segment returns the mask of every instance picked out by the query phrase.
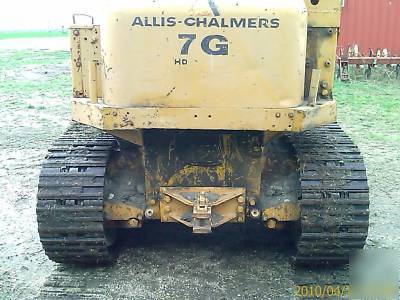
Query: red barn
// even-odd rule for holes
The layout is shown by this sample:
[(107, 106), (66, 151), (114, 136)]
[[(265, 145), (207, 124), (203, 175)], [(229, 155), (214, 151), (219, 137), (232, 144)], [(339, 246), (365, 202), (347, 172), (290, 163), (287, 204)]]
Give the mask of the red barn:
[(372, 48), (375, 53), (377, 49), (387, 49), (392, 56), (400, 56), (400, 0), (342, 0), (343, 4), (341, 26), (339, 38), (338, 47), (344, 49), (355, 44), (359, 46), (359, 52), (365, 55), (369, 55), (369, 49)]

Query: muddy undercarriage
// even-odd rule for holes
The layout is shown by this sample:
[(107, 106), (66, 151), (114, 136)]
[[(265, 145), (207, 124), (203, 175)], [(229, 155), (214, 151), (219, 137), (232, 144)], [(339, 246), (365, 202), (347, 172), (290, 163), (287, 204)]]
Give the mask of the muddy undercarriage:
[(143, 132), (143, 145), (133, 144), (85, 125), (73, 124), (68, 131), (55, 142), (44, 162), (40, 178), (37, 209), (40, 237), (47, 255), (56, 262), (87, 264), (110, 262), (115, 257), (111, 246), (116, 242), (115, 231), (119, 228), (130, 228), (137, 230), (149, 221), (157, 220), (165, 223), (178, 222), (189, 228), (195, 233), (210, 233), (215, 228), (229, 222), (242, 223), (257, 222), (268, 230), (293, 229), (297, 239), (297, 252), (296, 261), (302, 263), (345, 262), (353, 251), (363, 247), (368, 233), (369, 206), (367, 178), (363, 161), (357, 148), (336, 123), (300, 134), (276, 134), (270, 135), (254, 131), (236, 131), (212, 132), (177, 130), (149, 130)]

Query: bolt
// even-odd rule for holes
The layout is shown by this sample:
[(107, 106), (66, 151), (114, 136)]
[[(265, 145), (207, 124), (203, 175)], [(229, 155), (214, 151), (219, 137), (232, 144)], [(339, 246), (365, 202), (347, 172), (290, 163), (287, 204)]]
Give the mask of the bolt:
[(240, 204), (244, 204), (244, 200), (245, 201), (243, 196), (242, 196), (238, 197), (237, 203), (238, 202)]
[(243, 213), (244, 209), (242, 206), (238, 206), (237, 210), (239, 213)]
[(250, 213), (252, 218), (257, 219), (261, 218), (260, 217), (260, 211), (257, 209), (252, 209)]
[(250, 199), (249, 203), (251, 206), (255, 206), (256, 204), (256, 200), (254, 199)]
[(277, 225), (277, 220), (275, 219), (268, 219), (267, 223), (267, 227), (270, 229), (275, 229)]
[(292, 113), (289, 113), (288, 115), (290, 119), (294, 118), (294, 113), (290, 112)]
[(244, 222), (244, 217), (240, 216), (242, 217), (238, 217), (238, 222)]
[(79, 30), (75, 29), (73, 32), (73, 35), (78, 36), (79, 36)]
[(153, 217), (154, 213), (154, 210), (149, 208), (150, 209), (147, 209), (145, 210), (145, 214), (146, 218), (150, 218), (149, 219)]
[(280, 118), (281, 117), (281, 113), (276, 113), (276, 118)]
[(329, 68), (331, 66), (331, 62), (332, 61), (328, 60), (326, 61), (325, 62), (325, 67)]
[(139, 223), (138, 220), (134, 219), (129, 219), (131, 220), (127, 220), (129, 221), (127, 222), (130, 227), (137, 227)]
[(329, 92), (329, 91), (325, 89), (323, 90), (322, 90), (321, 94), (323, 94), (321, 95), (325, 97), (328, 96)]
[(117, 116), (117, 112), (115, 110), (113, 113), (114, 118), (115, 117)]
[(153, 199), (151, 200), (149, 201), (151, 202), (149, 202), (151, 206), (152, 206), (156, 205), (156, 201)]
[(166, 203), (170, 203), (171, 202), (171, 198), (169, 196), (165, 196), (164, 200)]

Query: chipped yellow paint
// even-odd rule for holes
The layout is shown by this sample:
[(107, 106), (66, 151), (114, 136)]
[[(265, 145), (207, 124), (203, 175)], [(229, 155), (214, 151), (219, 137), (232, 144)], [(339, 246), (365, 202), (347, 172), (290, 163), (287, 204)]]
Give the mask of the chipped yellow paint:
[(319, 27), (317, 28), (325, 27), (339, 27), (340, 25), (341, 4), (341, 0), (320, 0), (317, 5), (312, 4), (312, 0), (305, 0), (306, 5), (308, 10), (308, 27)]
[[(128, 204), (121, 202), (105, 202), (104, 209), (105, 216), (106, 220), (113, 221), (128, 221), (132, 219), (136, 219), (140, 221), (142, 220), (144, 212), (140, 209)], [(138, 222), (138, 226), (141, 226), (141, 222)]]
[(298, 203), (296, 202), (291, 202), (287, 201), (282, 203), (277, 206), (268, 208), (264, 210), (263, 215), (263, 220), (266, 221), (273, 219), (279, 222), (294, 221), (296, 221), (300, 219), (300, 208)]
[(335, 70), (337, 38), (338, 30), (337, 28), (310, 28), (308, 33), (307, 52), (306, 84), (305, 83), (306, 88), (305, 92), (307, 95), (311, 84), (312, 69), (316, 69), (320, 71), (320, 77), (319, 92), (318, 94), (319, 98), (331, 98), (334, 80)]
[[(303, 103), (305, 62), (307, 35), (307, 10), (303, 0), (277, 0), (240, 1), (228, 0), (218, 2), (218, 8), (221, 14), (216, 20), (229, 22), (230, 18), (241, 18), (257, 20), (263, 17), (270, 21), (275, 18), (279, 19), (279, 25), (259, 28), (241, 27), (189, 26), (185, 24), (185, 19), (195, 16), (210, 21), (213, 17), (208, 1), (183, 1), (167, 0), (163, 1), (114, 1), (109, 5), (104, 24), (106, 29), (102, 33), (102, 39), (104, 71), (103, 82), (104, 104), (117, 107), (220, 108), (285, 108), (299, 106)], [(221, 34), (227, 41), (228, 53), (224, 55), (210, 55), (205, 52), (202, 45), (204, 38)], [(172, 17), (177, 19), (175, 26), (133, 26), (134, 17), (149, 20)], [(196, 36), (185, 54), (182, 49), (187, 39), (179, 38), (179, 34), (192, 34)], [(219, 42), (213, 40), (211, 46), (214, 50)]]
[[(100, 26), (75, 26), (71, 28), (71, 47), (73, 71), (74, 100), (72, 106), (74, 120), (105, 130), (112, 130), (121, 137), (121, 131), (152, 128), (231, 130), (258, 130), (276, 132), (289, 131), (298, 132), (336, 121), (336, 104), (332, 99), (332, 95), (338, 27), (340, 18), (340, 0), (322, 0), (315, 6), (308, 0), (288, 0), (272, 1), (244, 2), (237, 5), (233, 0), (218, 4), (224, 18), (258, 16), (260, 7), (266, 7), (280, 18), (281, 27), (262, 30), (248, 30), (251, 28), (226, 28), (186, 27), (181, 24), (169, 27), (132, 26), (132, 16), (145, 16), (172, 15), (178, 19), (192, 16), (213, 17), (207, 1), (178, 3), (169, 0), (162, 3), (124, 1), (113, 4), (104, 25), (106, 29), (100, 45)], [(224, 57), (206, 55), (200, 48), (200, 37), (216, 33), (225, 35), (229, 39), (230, 54)], [(92, 106), (88, 101), (88, 61), (99, 60), (98, 80), (100, 103)], [(306, 99), (310, 86), (312, 68), (320, 70), (321, 75), (316, 108), (308, 107)], [(178, 38), (178, 34), (188, 30), (199, 37), (192, 43), (189, 54), (183, 57), (180, 53), (184, 40)], [(174, 65), (175, 58), (186, 59), (191, 63), (184, 66)], [(286, 46), (282, 48), (282, 36)], [(100, 58), (100, 46), (103, 54)]]
[(112, 131), (108, 131), (108, 133), (122, 139), (127, 141), (138, 145), (143, 146), (143, 138), (141, 130), (110, 130)]
[(278, 109), (266, 109), (246, 108), (240, 109), (230, 108), (216, 108), (212, 109), (202, 108), (191, 108), (143, 107), (121, 108), (114, 107), (101, 104), (92, 104), (86, 99), (82, 99), (74, 98), (72, 108), (72, 116), (73, 120), (105, 130), (121, 130), (144, 129), (154, 128), (165, 129), (171, 128), (180, 129), (243, 130), (278, 131), (299, 132), (336, 121), (336, 103), (334, 100), (324, 101), (318, 101), (315, 107), (304, 105), (292, 108)]
[[(75, 26), (75, 25), (70, 28), (71, 61), (72, 67), (72, 84), (74, 97), (85, 98), (89, 97), (89, 72), (90, 64), (94, 61), (99, 62), (101, 61), (100, 26), (96, 25), (90, 26)], [(102, 73), (98, 64), (96, 74), (97, 96), (102, 98), (102, 88), (101, 81)]]

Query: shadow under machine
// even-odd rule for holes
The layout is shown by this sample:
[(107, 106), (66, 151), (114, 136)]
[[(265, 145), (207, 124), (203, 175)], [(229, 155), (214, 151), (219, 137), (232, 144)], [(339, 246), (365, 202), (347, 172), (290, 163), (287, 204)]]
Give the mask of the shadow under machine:
[(54, 261), (63, 263), (94, 264), (112, 261), (114, 256), (111, 250), (116, 240), (115, 232), (119, 228), (138, 230), (148, 222), (179, 223), (198, 234), (206, 234), (227, 223), (257, 222), (267, 230), (292, 229), (296, 235), (297, 261), (303, 263), (335, 262), (347, 260), (352, 251), (363, 247), (368, 233), (369, 205), (367, 178), (363, 160), (358, 149), (336, 122), (336, 103), (332, 94), (340, 10), (340, 0), (174, 1), (126, 1), (110, 5), (103, 25), (73, 25), (70, 30), (73, 92), (72, 103), (72, 125), (51, 147), (41, 170), (38, 193), (37, 210), (40, 238), (47, 256)]

